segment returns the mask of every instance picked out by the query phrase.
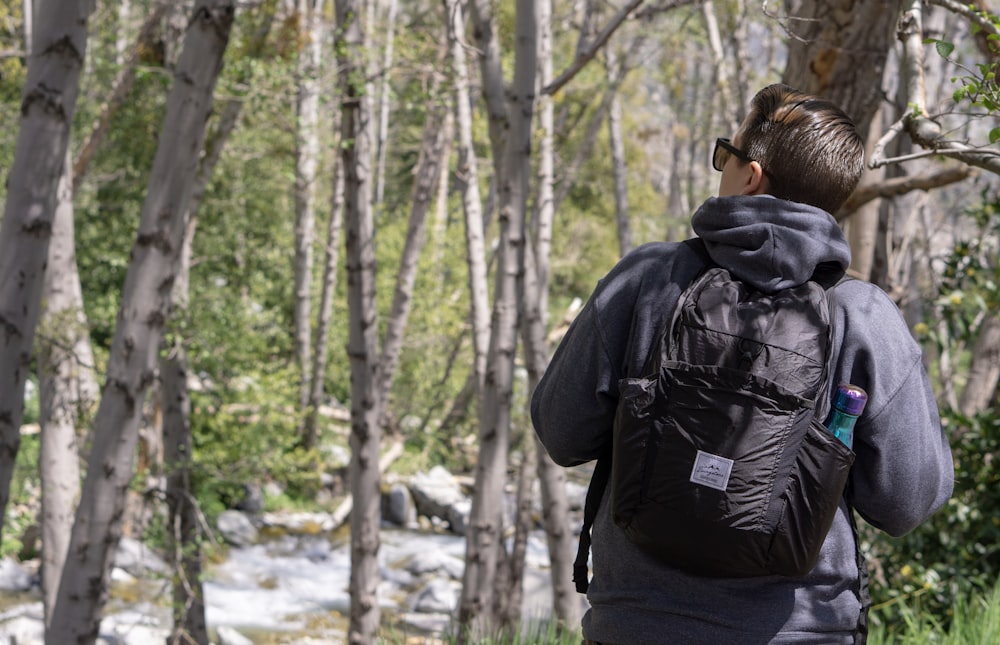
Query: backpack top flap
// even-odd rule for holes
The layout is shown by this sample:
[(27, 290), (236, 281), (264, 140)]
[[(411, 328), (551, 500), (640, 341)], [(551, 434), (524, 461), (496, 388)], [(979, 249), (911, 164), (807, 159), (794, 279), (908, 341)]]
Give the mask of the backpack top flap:
[(772, 293), (759, 292), (731, 277), (726, 269), (713, 267), (704, 272), (683, 294), (660, 347), (660, 362), (675, 361), (696, 365), (714, 366), (748, 372), (767, 380), (810, 402), (815, 401), (825, 383), (826, 370), (831, 347), (830, 320), (826, 291), (817, 282), (809, 281), (799, 286)]

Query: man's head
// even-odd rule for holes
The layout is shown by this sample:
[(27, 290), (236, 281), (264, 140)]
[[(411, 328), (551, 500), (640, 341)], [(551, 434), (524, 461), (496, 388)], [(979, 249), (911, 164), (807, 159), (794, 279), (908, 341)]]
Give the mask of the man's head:
[(726, 149), (725, 140), (716, 147), (718, 153), (712, 163), (724, 171), (719, 190), (720, 195), (754, 194), (767, 193), (779, 198), (809, 204), (833, 213), (839, 209), (857, 185), (864, 168), (864, 143), (852, 120), (832, 102), (822, 98), (802, 93), (784, 84), (774, 84), (764, 88), (753, 98), (749, 112)]

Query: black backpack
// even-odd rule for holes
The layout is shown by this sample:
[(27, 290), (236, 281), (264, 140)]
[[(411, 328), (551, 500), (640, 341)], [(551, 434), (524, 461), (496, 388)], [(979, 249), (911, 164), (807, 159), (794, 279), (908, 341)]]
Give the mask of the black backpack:
[(825, 268), (803, 285), (771, 293), (757, 291), (711, 263), (700, 239), (687, 242), (708, 266), (682, 293), (673, 315), (647, 359), (642, 377), (621, 380), (611, 456), (599, 460), (588, 493), (574, 576), (578, 591), (586, 593), (591, 526), (607, 482), (611, 482), (612, 517), (635, 544), (675, 568), (706, 576), (742, 577), (777, 574), (800, 577), (813, 568), (843, 496), (854, 454), (822, 425), (829, 392), (833, 335), (829, 294), (844, 272)]

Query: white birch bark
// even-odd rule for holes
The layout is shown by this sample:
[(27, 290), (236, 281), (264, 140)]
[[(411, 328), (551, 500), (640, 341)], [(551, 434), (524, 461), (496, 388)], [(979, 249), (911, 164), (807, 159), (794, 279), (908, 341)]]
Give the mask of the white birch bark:
[(351, 370), (351, 456), (349, 478), (353, 504), (351, 520), (351, 554), (349, 644), (361, 645), (373, 642), (379, 622), (380, 610), (377, 598), (380, 503), (379, 443), (381, 439), (375, 280), (374, 227), (372, 210), (371, 141), (371, 107), (365, 97), (367, 93), (365, 56), (366, 36), (362, 3), (357, 0), (336, 0), (341, 102), (341, 150), (344, 181), (349, 321), (348, 352)]
[(311, 324), (312, 278), (314, 261), (316, 177), (319, 154), (318, 128), (319, 118), (319, 90), (318, 73), (322, 51), (318, 17), (316, 13), (314, 0), (298, 0), (297, 12), (299, 19), (301, 48), (298, 53), (296, 69), (297, 83), (296, 110), (297, 117), (296, 132), (294, 203), (295, 209), (294, 298), (293, 309), (294, 343), (300, 376), (299, 393), (300, 407), (304, 410), (309, 400), (311, 371)]
[(83, 304), (82, 291), (75, 258), (71, 166), (68, 153), (59, 190), (44, 284), (42, 319), (37, 339), (40, 391), (40, 453), (42, 557), (41, 574), (45, 623), (50, 624), (58, 584), (67, 552), (74, 514), (80, 491), (80, 459), (76, 430), (91, 414), (99, 393), (92, 349)]
[(391, 69), (394, 52), (394, 37), (398, 0), (388, 0), (387, 16), (385, 20), (386, 38), (380, 72), (381, 78), (379, 97), (379, 109), (377, 151), (377, 171), (375, 185), (375, 204), (383, 204), (385, 185), (385, 171), (388, 143), (389, 120), (391, 104), (390, 87)]
[(107, 378), (94, 424), (95, 440), (56, 601), (52, 624), (46, 635), (46, 645), (94, 642), (97, 636), (111, 568), (111, 556), (120, 536), (125, 495), (133, 475), (134, 458), (143, 400), (156, 374), (158, 350), (164, 325), (170, 313), (172, 290), (183, 240), (186, 215), (213, 94), (235, 14), (234, 0), (199, 0), (196, 4), (167, 104), (162, 136), (154, 158), (137, 237), (122, 293), (122, 302), (108, 361)]
[(717, 110), (713, 115), (713, 120), (721, 116), (721, 122), (722, 131), (732, 134), (738, 125), (735, 115), (738, 107), (733, 100), (726, 56), (724, 51), (714, 4), (711, 0), (705, 0), (701, 5), (701, 11), (713, 62), (712, 69), (716, 91), (713, 97), (713, 104), (717, 106)]
[(482, 91), (487, 111), (494, 173), (494, 184), (499, 185), (502, 172), (504, 152), (504, 137), (508, 128), (508, 109), (505, 92), (500, 49), (493, 19), (490, 0), (470, 0), (469, 6), (479, 57)]
[(30, 58), (33, 53), (34, 15), (34, 0), (22, 0), (22, 11), (24, 39), (24, 50), (26, 58)]
[[(550, 94), (538, 96), (538, 128), (540, 132), (533, 246), (526, 254), (523, 314), (524, 355), (528, 373), (528, 392), (532, 393), (548, 364), (549, 350), (547, 341), (549, 274), (554, 211), (554, 102)], [(570, 520), (565, 471), (551, 460), (544, 448), (538, 444), (537, 436), (532, 431), (525, 447), (526, 456), (523, 468), (534, 466), (537, 471), (542, 502), (543, 520), (549, 553), (554, 612), (561, 625), (573, 630), (580, 623), (581, 603), (572, 580), (573, 573), (574, 533), (569, 524)], [(553, 73), (552, 56), (552, 0), (541, 0), (538, 5), (538, 85), (543, 88), (551, 79)]]
[(119, 0), (117, 15), (118, 28), (115, 40), (115, 61), (117, 65), (122, 65), (125, 63), (128, 46), (127, 34), (128, 36), (131, 20), (131, 0)]
[(530, 164), (532, 116), (537, 70), (537, 16), (534, 0), (517, 0), (515, 26), (516, 46), (509, 127), (505, 141), (503, 171), (500, 187), (500, 246), (498, 250), (491, 337), (485, 385), (480, 412), (480, 450), (475, 470), (475, 488), (467, 533), (466, 563), (459, 613), (459, 627), (471, 630), (461, 635), (475, 638), (484, 634), (495, 621), (494, 579), (503, 543), (502, 491), (505, 484), (510, 432), (514, 362), (516, 357), (520, 301), (522, 288), (525, 247), (525, 210)]
[[(629, 218), (629, 210), (626, 161), (624, 136), (622, 132), (622, 107), (620, 95), (616, 92), (612, 96), (607, 122), (611, 157), (616, 219), (620, 256), (626, 255), (633, 247), (632, 234)], [(617, 76), (621, 73), (614, 47), (609, 45), (606, 51), (606, 66), (609, 84), (613, 85), (617, 83)]]
[(464, 213), (466, 245), (474, 359), (473, 371), (477, 394), (481, 391), (484, 381), (489, 341), (489, 295), (481, 195), (479, 189), (479, 173), (472, 132), (472, 118), (467, 61), (463, 38), (465, 21), (463, 16), (461, 3), (456, 0), (445, 0), (445, 8), (449, 25), (449, 35), (454, 73), (456, 127), (458, 140), (456, 177), (461, 190)]
[(59, 191), (58, 186), (62, 177), (87, 43), (87, 20), (93, 4), (91, 0), (45, 4), (42, 12), (37, 12), (32, 37), (34, 54), (29, 58), (22, 99), (18, 138), (7, 182), (7, 198), (0, 230), (0, 534), (4, 526), (11, 477), (19, 448), (25, 386), (30, 367), (35, 333), (40, 314), (46, 262)]

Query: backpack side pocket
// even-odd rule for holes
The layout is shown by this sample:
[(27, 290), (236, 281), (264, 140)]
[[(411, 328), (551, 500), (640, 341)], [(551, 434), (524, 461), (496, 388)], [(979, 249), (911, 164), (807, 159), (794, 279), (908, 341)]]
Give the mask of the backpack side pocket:
[(784, 575), (804, 575), (814, 566), (837, 512), (855, 456), (851, 450), (835, 437), (818, 421), (813, 419), (799, 451), (793, 470), (788, 479), (783, 498), (783, 508), (769, 555), (773, 570)]
[(647, 468), (647, 458), (656, 451), (652, 449), (657, 440), (653, 419), (653, 404), (658, 384), (658, 378), (629, 378), (620, 380), (619, 387), (620, 396), (614, 424), (611, 485), (612, 495), (611, 505), (614, 521), (621, 527), (629, 526), (641, 501), (643, 486)]

